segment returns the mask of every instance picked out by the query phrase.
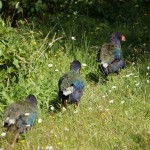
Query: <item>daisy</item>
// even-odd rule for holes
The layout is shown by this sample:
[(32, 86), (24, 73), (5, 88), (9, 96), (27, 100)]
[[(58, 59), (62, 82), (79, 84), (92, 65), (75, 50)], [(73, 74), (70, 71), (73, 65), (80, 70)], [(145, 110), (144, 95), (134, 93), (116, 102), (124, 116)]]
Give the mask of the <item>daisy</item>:
[(109, 103), (114, 103), (114, 100), (110, 100)]
[(148, 66), (147, 69), (150, 70), (150, 66)]
[(7, 136), (6, 135), (6, 132), (2, 132), (1, 135), (3, 137)]
[(48, 64), (48, 67), (53, 67), (53, 64)]
[(71, 38), (72, 40), (76, 40), (76, 39), (73, 35)]
[(55, 69), (55, 72), (59, 72), (59, 70), (57, 69)]
[(42, 121), (42, 119), (40, 117), (38, 120), (38, 123), (41, 123)]
[(51, 105), (50, 110), (54, 111), (56, 109), (52, 106)]
[(53, 150), (53, 147), (51, 146), (46, 146), (46, 150)]
[(116, 86), (112, 86), (112, 89), (116, 89)]
[(139, 82), (134, 85), (138, 87), (140, 84)]
[(83, 62), (82, 66), (85, 67), (88, 65), (84, 63)]

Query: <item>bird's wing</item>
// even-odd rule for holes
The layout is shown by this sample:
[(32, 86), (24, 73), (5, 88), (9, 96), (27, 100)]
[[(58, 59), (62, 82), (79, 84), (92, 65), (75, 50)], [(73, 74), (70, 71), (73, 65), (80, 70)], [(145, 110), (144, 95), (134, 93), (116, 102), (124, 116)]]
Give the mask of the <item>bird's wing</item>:
[(83, 86), (84, 88), (84, 83), (80, 76), (80, 74), (75, 72), (70, 72), (66, 74), (63, 76), (63, 79), (60, 86), (61, 92), (62, 90), (64, 95), (68, 95), (72, 93), (73, 93), (74, 89), (82, 89)]
[(107, 44), (103, 44), (99, 51), (100, 51), (99, 54), (99, 61), (104, 67), (105, 68), (114, 61), (115, 57), (114, 54), (114, 50), (115, 52), (116, 46), (115, 45), (110, 43), (105, 43)]
[(32, 126), (36, 118), (37, 114), (37, 110), (36, 106), (35, 106), (32, 104), (24, 102), (16, 102), (18, 103), (11, 104), (6, 110), (4, 114), (4, 124), (7, 123), (8, 125), (8, 126), (12, 124), (14, 124), (20, 120), (23, 120), (24, 124), (30, 124)]
[(4, 122), (4, 123), (13, 124), (14, 124), (17, 119), (19, 118), (20, 114), (20, 113), (24, 111), (23, 109), (24, 105), (24, 102), (16, 102), (18, 103), (14, 103), (9, 106), (6, 110), (4, 114), (4, 120), (3, 118)]
[(67, 73), (62, 77), (60, 79), (60, 88), (62, 92), (64, 90), (71, 86), (71, 79), (75, 78), (74, 77), (74, 73), (73, 75), (70, 71), (69, 73)]

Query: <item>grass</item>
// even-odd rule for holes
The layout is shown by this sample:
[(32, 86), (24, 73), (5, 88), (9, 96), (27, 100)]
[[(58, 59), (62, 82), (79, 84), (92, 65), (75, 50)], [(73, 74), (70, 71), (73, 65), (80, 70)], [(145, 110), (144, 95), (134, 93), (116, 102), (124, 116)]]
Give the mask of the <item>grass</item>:
[[(149, 90), (150, 72), (147, 68), (149, 65), (149, 41), (145, 33), (145, 28), (142, 28), (142, 23), (133, 28), (129, 25), (125, 24), (118, 25), (112, 25), (105, 23), (101, 23), (97, 21), (79, 18), (79, 22), (73, 21), (67, 22), (60, 20), (55, 23), (53, 21), (51, 28), (43, 26), (42, 29), (34, 28), (30, 25), (26, 25), (13, 31), (15, 38), (13, 41), (16, 52), (22, 59), (17, 58), (19, 61), (20, 68), (18, 69), (17, 76), (18, 82), (14, 79), (10, 78), (12, 82), (10, 83), (9, 87), (3, 87), (1, 95), (2, 102), (6, 101), (6, 104), (1, 103), (1, 112), (3, 112), (5, 107), (14, 101), (22, 100), (30, 93), (35, 94), (38, 100), (39, 113), (38, 118), (33, 127), (32, 130), (24, 134), (26, 140), (17, 142), (15, 149), (19, 150), (37, 149), (42, 150), (46, 149), (71, 150), (126, 150), (146, 150), (150, 149), (150, 102), (149, 104), (150, 97)], [(84, 63), (88, 65), (82, 68), (81, 73), (85, 80), (85, 85), (84, 94), (81, 100), (80, 107), (75, 111), (72, 105), (69, 106), (67, 111), (49, 111), (50, 103), (53, 101), (57, 100), (58, 80), (61, 75), (69, 70), (69, 63), (76, 58), (83, 64)], [(124, 51), (125, 59), (127, 66), (119, 75), (110, 75), (107, 83), (102, 83), (102, 78), (97, 66), (96, 55), (98, 47), (103, 43), (108, 41), (107, 39), (113, 31), (120, 31), (126, 35), (127, 42), (122, 44)], [(0, 148), (4, 148), (8, 143), (8, 139), (0, 136)], [(42, 123), (38, 123), (38, 119), (42, 119)], [(48, 64), (53, 64), (53, 67), (48, 67)], [(76, 40), (70, 38), (75, 36)], [(1, 133), (4, 128), (0, 128)]]

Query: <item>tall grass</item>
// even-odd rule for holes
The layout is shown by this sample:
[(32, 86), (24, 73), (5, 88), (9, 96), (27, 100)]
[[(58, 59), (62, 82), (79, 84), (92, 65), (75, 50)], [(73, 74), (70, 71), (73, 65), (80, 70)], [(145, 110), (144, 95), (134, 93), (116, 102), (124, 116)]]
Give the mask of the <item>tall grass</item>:
[[(112, 25), (93, 20), (80, 18), (79, 20), (66, 22), (62, 20), (58, 20), (49, 27), (44, 26), (40, 29), (34, 27), (29, 25), (14, 30), (15, 37), (14, 41), (14, 45), (20, 50), (17, 54), (25, 59), (20, 60), (22, 64), (25, 60), (28, 66), (20, 65), (20, 69), (17, 74), (18, 82), (12, 82), (9, 88), (3, 87), (2, 96), (2, 101), (7, 101), (7, 105), (14, 101), (22, 100), (30, 93), (34, 94), (38, 100), (39, 113), (38, 118), (31, 131), (24, 134), (25, 140), (20, 140), (16, 145), (15, 149), (25, 150), (32, 149), (43, 149), (74, 150), (107, 150), (111, 149), (118, 150), (135, 150), (139, 149), (146, 150), (150, 149), (150, 106), (149, 102), (150, 98), (149, 90), (150, 84), (150, 70), (146, 67), (150, 66), (149, 49), (149, 42), (145, 30), (141, 25), (133, 28), (129, 25), (125, 24), (117, 25)], [(81, 73), (85, 80), (85, 85), (84, 94), (81, 100), (79, 109), (75, 110), (72, 105), (69, 106), (67, 111), (49, 111), (50, 103), (53, 101), (57, 100), (58, 85), (57, 84), (60, 76), (69, 70), (69, 64), (73, 59), (77, 59), (88, 66), (82, 67)], [(122, 44), (127, 67), (121, 71), (119, 75), (114, 74), (109, 76), (109, 79), (107, 83), (103, 83), (101, 74), (98, 69), (96, 58), (97, 50), (103, 43), (108, 41), (110, 34), (114, 31), (120, 31), (126, 36), (127, 42)], [(6, 145), (9, 145), (7, 138), (3, 137), (0, 137), (0, 148), (4, 149)], [(1, 111), (4, 111), (5, 106), (1, 102)], [(38, 119), (42, 119), (42, 123), (38, 123)], [(47, 66), (52, 63), (52, 67)], [(4, 128), (0, 128), (1, 133)], [(74, 40), (70, 37), (75, 37), (75, 40)]]

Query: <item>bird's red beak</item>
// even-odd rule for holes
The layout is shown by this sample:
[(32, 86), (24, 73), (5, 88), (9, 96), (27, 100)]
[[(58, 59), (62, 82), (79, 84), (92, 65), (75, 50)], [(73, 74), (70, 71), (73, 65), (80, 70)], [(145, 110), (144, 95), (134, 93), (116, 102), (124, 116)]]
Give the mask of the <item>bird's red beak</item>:
[(126, 39), (124, 35), (121, 36), (121, 41), (126, 41)]

